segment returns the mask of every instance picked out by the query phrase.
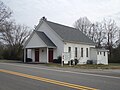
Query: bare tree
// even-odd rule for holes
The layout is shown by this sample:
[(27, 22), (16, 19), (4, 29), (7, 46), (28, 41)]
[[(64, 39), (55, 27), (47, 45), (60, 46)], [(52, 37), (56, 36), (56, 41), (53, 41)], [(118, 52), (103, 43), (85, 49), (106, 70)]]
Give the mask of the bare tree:
[(96, 47), (101, 48), (103, 44), (105, 39), (106, 39), (105, 34), (106, 36), (106, 32), (104, 30), (102, 23), (96, 22), (93, 27), (94, 27), (93, 34), (95, 34), (90, 37), (94, 38), (92, 40), (96, 43)]
[(118, 38), (115, 43), (114, 47), (117, 48), (115, 47), (120, 47), (120, 27), (117, 29), (119, 29), (118, 32)]
[(112, 47), (116, 41), (118, 37), (117, 38), (115, 37), (118, 30), (118, 28), (114, 20), (109, 19), (107, 20), (108, 19), (105, 20), (104, 18), (103, 22), (97, 23), (99, 22), (93, 23), (92, 23), (86, 18), (88, 17), (85, 17), (81, 18), (76, 21), (75, 20), (74, 27), (76, 28), (83, 32), (85, 34), (92, 40), (97, 44), (97, 47), (101, 47), (103, 43), (107, 45), (105, 46), (110, 46)]
[(24, 41), (28, 38), (31, 32), (30, 28), (24, 25), (19, 25), (14, 22), (16, 21), (11, 21), (10, 16), (11, 18), (12, 12), (8, 7), (7, 8), (1, 0), (0, 2), (0, 43), (1, 41), (3, 45), (4, 43), (5, 49), (4, 53), (7, 53), (7, 56), (6, 54), (4, 55), (9, 57), (7, 58), (17, 58), (15, 57), (19, 58), (19, 57), (22, 52), (22, 45)]
[(17, 44), (22, 45), (23, 43), (30, 34), (31, 31), (29, 30), (30, 28), (24, 25), (16, 25), (14, 22), (10, 21), (12, 22), (7, 22), (4, 24), (3, 25), (1, 28), (2, 31), (1, 36), (0, 38), (7, 44), (11, 45), (12, 46), (16, 45)]
[(2, 27), (0, 27), (1, 32), (2, 30), (0, 38), (4, 43), (5, 44), (7, 45), (7, 49), (8, 47), (10, 54), (9, 52), (10, 56), (12, 54), (15, 54), (12, 56), (17, 56), (21, 53), (22, 49), (22, 45), (24, 41), (28, 38), (31, 32), (30, 28), (26, 27), (28, 26), (22, 25), (18, 25), (14, 23), (16, 22), (10, 21), (12, 22), (7, 22), (2, 25)]
[(119, 34), (118, 29), (118, 28), (114, 20), (108, 19), (104, 19), (103, 23), (105, 32), (106, 32), (106, 44), (109, 48), (110, 45), (112, 47), (117, 40), (118, 36), (118, 32)]
[(0, 0), (0, 25), (4, 23), (4, 21), (8, 20), (7, 19), (11, 17), (12, 12), (9, 8), (5, 6), (3, 2)]
[(120, 44), (120, 28), (118, 28), (114, 20), (109, 19), (105, 19), (101, 22), (91, 23), (88, 19), (84, 17), (85, 18), (81, 18), (77, 20), (74, 24), (74, 27), (78, 29), (88, 36), (88, 37), (96, 43), (96, 47), (100, 48), (104, 48), (103, 47), (109, 50), (109, 59), (110, 61), (114, 59), (115, 58), (115, 54), (114, 49), (117, 51), (119, 51), (120, 49), (119, 50)]
[(92, 40), (95, 42), (96, 41), (95, 36), (97, 34), (96, 30), (97, 32), (97, 26), (96, 28), (97, 25), (93, 23), (92, 25), (91, 23), (89, 30), (88, 28), (88, 32), (87, 36)]
[(97, 22), (96, 23), (92, 23), (86, 18), (88, 17), (85, 17), (81, 18), (76, 21), (75, 20), (74, 27), (78, 29), (88, 36), (89, 38), (95, 42), (97, 47), (101, 47), (102, 42), (105, 38), (105, 33), (103, 29), (103, 25), (102, 24)]
[(77, 30), (78, 29), (84, 33), (84, 34), (88, 35), (89, 29), (90, 28), (92, 23), (89, 21), (87, 17), (83, 17), (79, 18), (76, 22), (75, 20), (74, 26)]
[(118, 28), (114, 20), (108, 19), (104, 19), (103, 23), (105, 32), (106, 32), (106, 38), (105, 45), (108, 50), (109, 48), (109, 54), (110, 52), (109, 57), (110, 59), (112, 54), (112, 49), (115, 43), (118, 39), (118, 35), (116, 35), (120, 32), (118, 32)]

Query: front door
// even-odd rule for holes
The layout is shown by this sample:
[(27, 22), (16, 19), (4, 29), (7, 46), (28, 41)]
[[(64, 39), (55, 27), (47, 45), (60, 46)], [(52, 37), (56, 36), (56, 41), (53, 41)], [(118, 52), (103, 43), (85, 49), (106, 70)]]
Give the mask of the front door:
[(51, 48), (49, 48), (49, 54), (48, 52), (49, 56), (48, 54), (49, 58), (49, 62), (53, 62), (53, 49)]
[(39, 49), (35, 49), (35, 62), (39, 62)]

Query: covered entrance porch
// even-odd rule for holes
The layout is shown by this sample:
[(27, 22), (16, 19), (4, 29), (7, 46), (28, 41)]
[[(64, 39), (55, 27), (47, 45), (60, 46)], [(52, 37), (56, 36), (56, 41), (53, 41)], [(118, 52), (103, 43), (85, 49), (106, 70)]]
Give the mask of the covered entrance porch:
[(53, 62), (54, 57), (54, 53), (56, 49), (54, 48), (42, 47), (38, 47), (40, 48), (25, 48), (24, 51), (24, 62), (27, 62), (28, 59), (32, 61), (29, 62), (35, 62), (42, 63), (46, 63)]
[(30, 62), (35, 62), (46, 63), (53, 62), (53, 60), (55, 56), (56, 49), (56, 45), (49, 39), (51, 38), (48, 38), (46, 34), (44, 32), (38, 31), (33, 31), (32, 36), (31, 34), (31, 38), (30, 36), (29, 38), (24, 45), (24, 62), (28, 61), (26, 60), (28, 59), (32, 61)]

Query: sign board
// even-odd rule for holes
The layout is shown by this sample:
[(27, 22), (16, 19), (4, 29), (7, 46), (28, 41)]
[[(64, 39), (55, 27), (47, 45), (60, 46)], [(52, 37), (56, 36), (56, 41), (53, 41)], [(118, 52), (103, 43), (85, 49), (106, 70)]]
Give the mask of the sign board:
[(70, 62), (70, 53), (68, 52), (63, 52), (62, 55), (62, 61), (64, 61), (64, 63), (68, 63), (69, 60)]

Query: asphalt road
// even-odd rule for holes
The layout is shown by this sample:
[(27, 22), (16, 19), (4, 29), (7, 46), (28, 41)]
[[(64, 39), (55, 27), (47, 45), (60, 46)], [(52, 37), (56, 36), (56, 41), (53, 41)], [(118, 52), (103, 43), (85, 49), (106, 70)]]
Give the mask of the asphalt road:
[[(95, 72), (91, 74), (92, 73), (86, 72), (75, 72), (74, 69), (70, 70), (61, 69), (57, 68), (50, 68), (39, 64), (39, 65), (26, 64), (12, 63), (0, 63), (0, 90), (74, 90), (79, 89), (84, 90), (92, 90), (96, 89), (103, 90), (120, 90), (120, 80), (119, 73), (117, 73), (117, 76), (112, 76), (108, 74), (104, 75), (98, 73), (96, 75)], [(114, 73), (116, 73), (115, 71)]]

